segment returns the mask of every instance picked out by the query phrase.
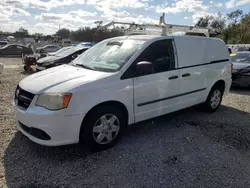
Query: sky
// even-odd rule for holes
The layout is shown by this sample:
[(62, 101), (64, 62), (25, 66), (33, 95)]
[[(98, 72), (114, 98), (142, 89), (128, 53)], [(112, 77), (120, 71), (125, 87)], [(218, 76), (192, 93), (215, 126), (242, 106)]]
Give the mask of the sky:
[(81, 27), (87, 26), (91, 27), (95, 26), (94, 22), (100, 20), (104, 23), (115, 21), (142, 23), (159, 23), (159, 18), (164, 11), (166, 14), (165, 19), (167, 23), (173, 24), (194, 25), (200, 17), (207, 15), (217, 16), (218, 11), (225, 14), (241, 8), (245, 13), (250, 12), (250, 0), (197, 0), (0, 0), (0, 30), (13, 32), (17, 30), (21, 27), (28, 29), (30, 33), (35, 33), (54, 34), (59, 28), (67, 28), (71, 30), (75, 30)]

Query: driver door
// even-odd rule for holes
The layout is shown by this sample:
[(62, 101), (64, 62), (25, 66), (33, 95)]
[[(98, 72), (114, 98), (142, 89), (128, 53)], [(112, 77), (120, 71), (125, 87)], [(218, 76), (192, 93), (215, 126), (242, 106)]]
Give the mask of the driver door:
[(18, 55), (18, 50), (16, 45), (9, 45), (9, 46), (5, 48), (5, 55)]
[(148, 46), (141, 55), (137, 58), (136, 63), (143, 61), (147, 61), (152, 63), (154, 68), (154, 72), (150, 74), (136, 77), (133, 78), (134, 84), (134, 104), (135, 122), (141, 121), (147, 119), (162, 115), (176, 110), (178, 109), (178, 98), (180, 86), (179, 74), (179, 70), (175, 70), (176, 64), (176, 60), (173, 45), (172, 39), (166, 39), (157, 41)]

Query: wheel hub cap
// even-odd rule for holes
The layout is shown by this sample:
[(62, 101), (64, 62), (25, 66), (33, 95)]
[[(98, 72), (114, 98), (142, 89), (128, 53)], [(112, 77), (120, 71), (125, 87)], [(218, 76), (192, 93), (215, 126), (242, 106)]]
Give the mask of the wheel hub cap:
[(219, 90), (215, 90), (212, 95), (210, 101), (211, 106), (213, 109), (217, 108), (220, 103), (221, 99), (221, 92)]
[(119, 120), (115, 115), (111, 114), (106, 114), (102, 116), (96, 121), (96, 122), (93, 128), (93, 136), (96, 142), (100, 144), (107, 144), (114, 140), (117, 135), (119, 132), (120, 128), (120, 124)]

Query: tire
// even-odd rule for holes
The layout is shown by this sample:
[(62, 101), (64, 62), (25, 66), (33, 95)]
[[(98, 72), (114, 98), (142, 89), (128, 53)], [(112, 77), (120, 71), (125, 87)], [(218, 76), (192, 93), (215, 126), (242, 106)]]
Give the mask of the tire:
[[(126, 117), (125, 117), (120, 109), (113, 105), (104, 105), (99, 107), (98, 107), (89, 113), (82, 123), (80, 135), (80, 143), (86, 145), (90, 150), (94, 152), (98, 151), (105, 150), (114, 146), (119, 140), (120, 139), (126, 124)], [(113, 125), (112, 121), (114, 121)]]
[(27, 65), (23, 65), (25, 66), (23, 67), (25, 71), (28, 71), (28, 66)]
[(213, 86), (213, 87), (209, 93), (209, 94), (205, 103), (204, 102), (204, 107), (207, 112), (215, 112), (220, 106), (222, 99), (224, 90), (222, 86), (218, 85), (217, 85)]

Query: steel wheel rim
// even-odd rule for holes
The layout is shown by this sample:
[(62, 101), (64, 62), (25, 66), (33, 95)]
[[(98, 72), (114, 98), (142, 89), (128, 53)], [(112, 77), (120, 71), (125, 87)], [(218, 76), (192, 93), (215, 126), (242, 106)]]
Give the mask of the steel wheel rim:
[(217, 108), (220, 103), (221, 99), (221, 94), (220, 90), (215, 90), (212, 95), (210, 100), (210, 104), (212, 108), (213, 109)]
[(120, 123), (118, 118), (113, 114), (104, 114), (106, 115), (102, 115), (95, 123), (93, 127), (92, 134), (93, 132), (93, 137), (98, 144), (107, 144), (111, 142), (115, 139), (119, 132), (120, 128)]

